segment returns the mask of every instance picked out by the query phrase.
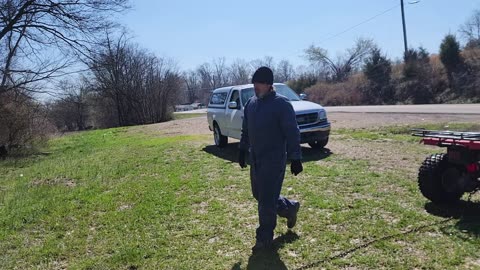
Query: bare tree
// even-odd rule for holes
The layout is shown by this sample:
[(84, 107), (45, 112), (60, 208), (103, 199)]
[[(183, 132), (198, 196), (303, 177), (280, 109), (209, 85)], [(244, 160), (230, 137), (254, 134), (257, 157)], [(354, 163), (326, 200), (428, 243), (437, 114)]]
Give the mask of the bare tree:
[(272, 56), (266, 56), (262, 59), (256, 59), (251, 61), (251, 65), (255, 70), (263, 66), (269, 67), (274, 73), (275, 71), (275, 62)]
[(6, 93), (1, 96), (0, 101), (0, 149), (3, 149), (3, 156), (12, 149), (15, 148), (20, 148), (23, 146), (46, 139), (47, 135), (55, 131), (54, 127), (48, 122), (46, 111), (44, 107), (41, 103), (34, 101), (29, 92), (20, 90)]
[(213, 59), (211, 63), (204, 63), (200, 65), (197, 69), (197, 73), (199, 77), (200, 81), (199, 97), (203, 102), (207, 102), (210, 95), (210, 92), (216, 88), (226, 86), (232, 83), (229, 76), (229, 70), (226, 64), (226, 60), (222, 56), (222, 58)]
[(244, 84), (248, 84), (250, 81), (250, 77), (252, 72), (249, 64), (243, 60), (239, 59), (236, 59), (232, 64), (230, 68), (230, 75), (232, 83), (233, 84), (237, 85)]
[(200, 65), (197, 69), (197, 74), (198, 72), (201, 82), (201, 89), (208, 89), (212, 90), (216, 88), (217, 87), (215, 83), (214, 76), (214, 70), (210, 64), (209, 63), (205, 63)]
[(92, 92), (93, 88), (86, 77), (83, 77), (76, 81), (67, 80), (63, 80), (58, 84), (59, 94), (58, 99), (50, 104), (50, 117), (55, 123), (58, 128), (62, 130), (74, 131), (77, 130), (83, 130), (87, 128), (89, 105), (89, 96)]
[(305, 50), (306, 57), (312, 64), (319, 64), (325, 67), (329, 70), (329, 75), (330, 79), (337, 82), (346, 80), (352, 73), (358, 69), (363, 61), (371, 52), (376, 47), (371, 39), (357, 39), (355, 46), (347, 50), (343, 56), (339, 56), (337, 59), (333, 59), (328, 55), (328, 51), (320, 47), (312, 45)]
[(88, 56), (89, 49), (98, 39), (105, 29), (111, 29), (114, 25), (109, 14), (122, 11), (127, 8), (127, 0), (0, 0), (0, 46), (4, 47), (5, 55), (0, 61), (0, 94), (16, 89), (32, 90), (26, 87), (31, 84), (65, 75), (65, 68), (72, 68), (74, 58), (81, 56)]
[(7, 147), (14, 142), (21, 144), (27, 143), (34, 136), (42, 134), (44, 128), (40, 128), (46, 115), (45, 110), (33, 97), (33, 93), (46, 91), (42, 87), (41, 83), (53, 80), (82, 68), (75, 62), (89, 55), (90, 46), (96, 43), (103, 31), (112, 29), (114, 25), (111, 14), (127, 9), (127, 0), (0, 0), (0, 102), (0, 110), (4, 121), (0, 121), (0, 130), (8, 133), (8, 140), (0, 139), (0, 147)]
[(466, 39), (467, 43), (474, 42), (480, 42), (480, 10), (475, 10), (469, 19), (461, 26), (459, 31), (465, 39)]
[(214, 88), (226, 86), (230, 84), (228, 69), (226, 63), (226, 59), (223, 57), (215, 59), (211, 62), (213, 63), (214, 75), (213, 73)]
[(200, 92), (201, 86), (201, 81), (197, 72), (191, 70), (183, 73), (183, 77), (185, 82), (186, 92), (186, 96), (187, 100), (189, 103), (193, 103), (199, 99)]
[(123, 126), (128, 125), (154, 123), (168, 120), (173, 109), (173, 105), (180, 91), (182, 80), (173, 61), (157, 57), (144, 50), (140, 49), (136, 45), (130, 44), (124, 35), (114, 41), (107, 36), (104, 47), (99, 49), (100, 53), (96, 54), (93, 58), (91, 65), (95, 79), (96, 89), (100, 95), (109, 100), (114, 105), (117, 117), (117, 125)]
[(275, 81), (280, 82), (287, 82), (293, 79), (295, 75), (293, 66), (288, 60), (284, 59), (279, 62), (277, 69), (276, 67)]
[(9, 32), (5, 35), (4, 41), (0, 41), (0, 46), (4, 52), (4, 58), (0, 59), (0, 95), (9, 91), (16, 90), (27, 90), (31, 92), (36, 92), (36, 90), (31, 84), (53, 78), (62, 74), (59, 72), (71, 63), (68, 58), (63, 59), (58, 56), (56, 57), (52, 56), (43, 58), (37, 53), (36, 48), (32, 48), (33, 45), (25, 46), (27, 39), (25, 38), (26, 34), (26, 26), (19, 33)]

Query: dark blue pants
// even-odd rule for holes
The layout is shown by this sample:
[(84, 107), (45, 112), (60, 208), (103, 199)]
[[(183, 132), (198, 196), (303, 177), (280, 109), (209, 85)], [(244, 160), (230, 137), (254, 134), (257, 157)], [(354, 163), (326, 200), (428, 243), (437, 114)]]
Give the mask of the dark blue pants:
[(288, 199), (280, 195), (285, 173), (285, 162), (276, 162), (272, 164), (269, 162), (257, 162), (253, 158), (250, 172), (252, 193), (258, 203), (259, 225), (256, 231), (256, 237), (257, 241), (271, 241), (274, 235), (274, 231), (277, 221), (277, 214), (281, 217), (287, 217), (289, 210), (292, 210), (296, 202)]

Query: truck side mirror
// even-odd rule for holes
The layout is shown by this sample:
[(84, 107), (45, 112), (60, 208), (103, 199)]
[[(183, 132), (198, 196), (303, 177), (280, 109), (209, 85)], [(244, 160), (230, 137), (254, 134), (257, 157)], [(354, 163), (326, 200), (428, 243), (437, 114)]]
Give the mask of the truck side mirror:
[(307, 95), (303, 93), (302, 93), (299, 95), (301, 100), (307, 100)]
[(228, 108), (231, 109), (238, 109), (238, 105), (237, 102), (233, 101), (231, 102), (229, 102)]

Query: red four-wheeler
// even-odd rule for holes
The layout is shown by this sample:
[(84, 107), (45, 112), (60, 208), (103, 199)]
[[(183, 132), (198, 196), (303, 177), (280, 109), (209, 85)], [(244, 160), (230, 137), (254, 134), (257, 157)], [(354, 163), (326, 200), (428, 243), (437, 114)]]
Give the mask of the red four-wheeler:
[(418, 176), (418, 182), (421, 193), (428, 199), (434, 203), (441, 204), (455, 203), (461, 199), (463, 193), (477, 191), (480, 187), (480, 132), (462, 132), (415, 129), (413, 136), (423, 137), (422, 142), (426, 145), (430, 145), (447, 148), (447, 153), (432, 155), (426, 158), (420, 168)]

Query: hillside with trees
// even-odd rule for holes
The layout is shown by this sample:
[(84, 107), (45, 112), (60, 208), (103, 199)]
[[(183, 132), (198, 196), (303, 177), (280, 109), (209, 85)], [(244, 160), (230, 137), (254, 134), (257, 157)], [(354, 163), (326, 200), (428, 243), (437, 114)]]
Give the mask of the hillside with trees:
[(70, 1), (18, 0), (0, 0), (0, 150), (4, 152), (17, 147), (29, 146), (58, 131), (76, 131), (89, 129), (148, 124), (170, 120), (176, 104), (200, 102), (206, 104), (212, 90), (223, 86), (249, 83), (253, 71), (260, 66), (269, 66), (274, 71), (275, 81), (288, 83), (294, 90), (308, 94), (310, 100), (326, 105), (459, 103), (480, 102), (480, 10), (474, 11), (457, 32), (447, 34), (439, 47), (439, 54), (434, 56), (423, 48), (410, 48), (401, 59), (390, 59), (372, 39), (358, 38), (348, 50), (335, 57), (324, 48), (312, 45), (304, 50), (305, 65), (295, 66), (287, 59), (276, 60), (268, 56), (258, 59), (229, 59), (218, 57), (189, 70), (182, 70), (173, 59), (156, 55), (138, 45), (117, 21), (116, 17), (130, 9), (129, 0)]

